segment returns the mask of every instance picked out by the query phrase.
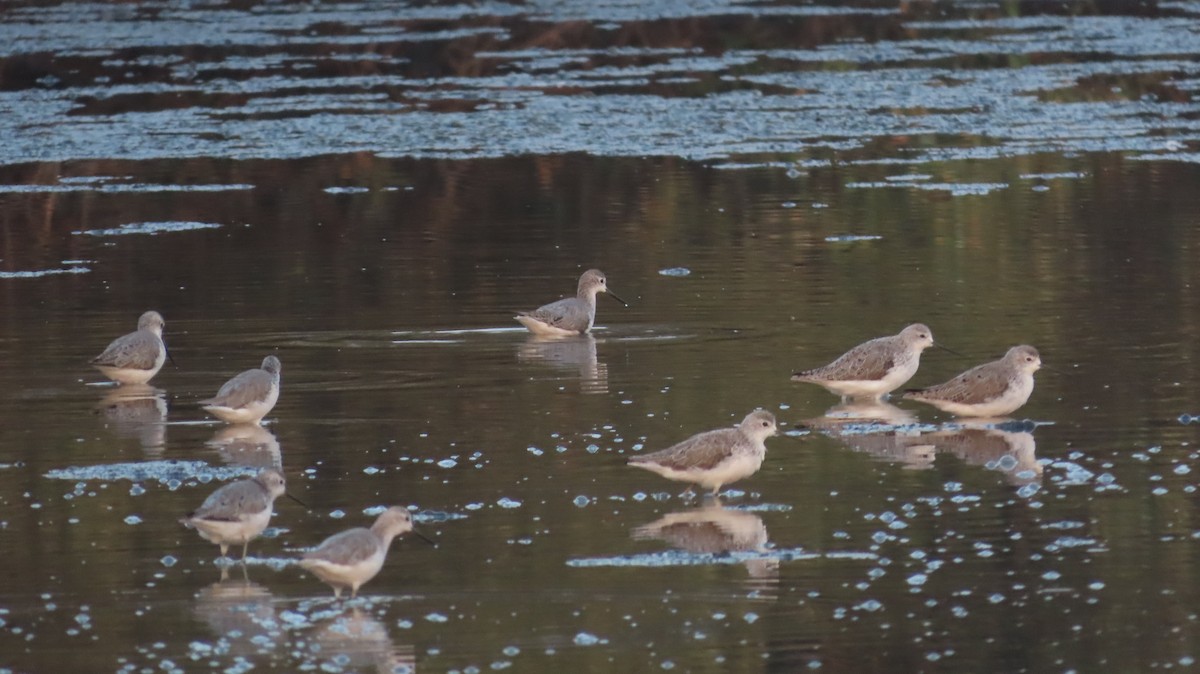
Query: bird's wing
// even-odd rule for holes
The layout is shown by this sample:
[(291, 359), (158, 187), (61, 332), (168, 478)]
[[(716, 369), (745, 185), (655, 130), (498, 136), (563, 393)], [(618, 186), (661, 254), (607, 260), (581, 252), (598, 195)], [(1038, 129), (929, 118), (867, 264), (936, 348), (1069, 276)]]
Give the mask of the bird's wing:
[(273, 377), (265, 371), (260, 369), (254, 369), (242, 372), (224, 384), (213, 398), (201, 401), (201, 405), (216, 405), (232, 408), (239, 408), (244, 407), (254, 402), (266, 399), (273, 383)]
[(548, 325), (568, 330), (581, 330), (586, 327), (587, 317), (581, 310), (574, 298), (565, 298), (543, 306), (529, 312), (521, 312), (522, 315), (528, 316)]
[(633, 463), (655, 463), (676, 470), (707, 470), (715, 467), (730, 456), (735, 445), (742, 440), (742, 434), (736, 429), (720, 429), (699, 434), (666, 449), (644, 455), (635, 456), (629, 460)]
[(154, 334), (146, 331), (139, 331), (119, 337), (115, 340), (98, 356), (92, 359), (91, 364), (109, 367), (140, 369), (148, 370), (153, 368), (157, 360), (159, 344), (158, 339)]
[(871, 381), (883, 379), (895, 364), (895, 349), (885, 348), (886, 344), (880, 342), (891, 338), (880, 338), (856, 346), (826, 366), (799, 373), (799, 376), (838, 381)]
[(1009, 386), (1009, 380), (998, 371), (1004, 366), (999, 361), (978, 366), (944, 383), (930, 387), (913, 391), (911, 397), (917, 399), (928, 398), (963, 404), (980, 404), (1001, 396)]
[(304, 554), (303, 559), (307, 560), (324, 561), (341, 565), (353, 565), (368, 558), (377, 550), (378, 541), (367, 528), (355, 528), (334, 535), (326, 539), (316, 548)]
[(261, 487), (249, 479), (226, 485), (211, 494), (196, 511), (189, 513), (188, 517), (209, 520), (237, 522), (257, 513), (270, 506)]

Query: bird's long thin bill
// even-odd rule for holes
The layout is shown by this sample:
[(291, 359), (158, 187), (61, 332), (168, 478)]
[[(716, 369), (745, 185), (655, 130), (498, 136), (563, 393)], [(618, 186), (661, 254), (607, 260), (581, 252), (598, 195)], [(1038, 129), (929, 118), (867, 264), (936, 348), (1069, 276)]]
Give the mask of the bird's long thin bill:
[(300, 505), (309, 510), (309, 506), (298, 498), (287, 492), (285, 492), (285, 496)]
[(615, 300), (619, 302), (624, 306), (628, 307), (628, 303), (614, 293), (610, 289), (605, 293)]
[(437, 543), (420, 531), (414, 528), (411, 532), (419, 538), (432, 545), (437, 546)]
[(175, 367), (178, 367), (177, 363), (174, 360), (169, 349), (164, 340), (163, 345), (167, 360)]
[(949, 348), (939, 343), (934, 342), (934, 346), (949, 353), (962, 358), (967, 358), (966, 355)]

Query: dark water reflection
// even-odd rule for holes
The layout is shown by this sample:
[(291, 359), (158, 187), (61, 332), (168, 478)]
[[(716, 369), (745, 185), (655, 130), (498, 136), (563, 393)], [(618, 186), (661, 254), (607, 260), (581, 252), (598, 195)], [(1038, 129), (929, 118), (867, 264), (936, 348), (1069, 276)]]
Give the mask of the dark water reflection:
[[(46, 221), (48, 228), (9, 227), (6, 258), (88, 259), (91, 273), (3, 281), (4, 419), (0, 432), (5, 536), (25, 542), (9, 553), (4, 605), (9, 662), (74, 666), (73, 650), (42, 646), (44, 640), (102, 638), (111, 664), (191, 663), (192, 643), (215, 639), (191, 617), (210, 610), (192, 596), (211, 583), (213, 551), (174, 522), (212, 487), (189, 480), (48, 480), (50, 469), (161, 458), (256, 466), (279, 462), (311, 512), (285, 505), (272, 522), (281, 529), (252, 553), (279, 562), (383, 505), (409, 503), (462, 518), (432, 524), (438, 549), (400, 543), (368, 594), (378, 598), (367, 614), (429, 667), (451, 669), (511, 662), (552, 672), (567, 660), (592, 667), (723, 669), (735, 659), (782, 671), (819, 660), (825, 668), (860, 671), (868, 643), (880, 668), (1036, 669), (1053, 662), (1142, 664), (1166, 661), (1118, 638), (1149, 640), (1175, 661), (1190, 656), (1191, 546), (1195, 426), (1176, 421), (1195, 407), (1196, 266), (1192, 167), (1088, 157), (1042, 159), (1038, 169), (1080, 173), (1047, 191), (947, 198), (903, 190), (839, 191), (836, 169), (805, 187), (826, 209), (782, 208), (798, 188), (771, 168), (724, 172), (673, 160), (509, 159), (469, 165), (335, 158), (294, 163), (275, 196), (256, 189), (233, 198), (68, 194), (20, 196), (3, 204), (9, 222)], [(770, 592), (752, 584), (746, 563), (573, 569), (567, 561), (642, 554), (629, 531), (681, 510), (674, 486), (625, 469), (624, 454), (666, 446), (686, 433), (733, 422), (754, 405), (770, 407), (787, 422), (854, 415), (825, 392), (789, 383), (790, 371), (915, 320), (927, 320), (947, 343), (983, 362), (1017, 341), (1035, 343), (1059, 372), (1043, 371), (1022, 417), (1054, 422), (1031, 433), (938, 429), (945, 417), (902, 401), (887, 408), (890, 425), (921, 424), (921, 431), (774, 438), (765, 467), (730, 504), (785, 504), (789, 509), (754, 512), (776, 548), (818, 553), (775, 562)], [(152, 384), (165, 393), (130, 401), (84, 367), (87, 357), (147, 306), (163, 310), (176, 360)], [(515, 328), (510, 311), (565, 285), (590, 264), (602, 265), (633, 305), (604, 307), (594, 336), (541, 343)], [(268, 351), (285, 363), (284, 393), (266, 428), (251, 433), (209, 423), (196, 405), (232, 370)], [(329, 195), (303, 184), (354, 165), (421, 177), (421, 188), (401, 194)], [(255, 567), (254, 582), (271, 592), (270, 607), (310, 622), (325, 593), (299, 571)], [(200, 217), (253, 224), (106, 240), (69, 233), (121, 219), (185, 220)], [(197, 660), (230, 663), (236, 655), (289, 667), (319, 659), (288, 647), (308, 639), (298, 627)], [(1130, 608), (1171, 616), (1181, 633), (1143, 632), (1124, 619)], [(263, 184), (284, 165), (248, 163), (230, 167), (218, 180)], [(968, 363), (931, 351), (914, 384), (942, 380)], [(883, 239), (848, 243), (824, 240), (843, 232), (877, 232)], [(1001, 173), (1034, 170), (1015, 160), (980, 169)], [(840, 551), (878, 556), (847, 561), (818, 555)], [(96, 166), (122, 175), (143, 166)], [(682, 265), (686, 278), (657, 273)]]
[[(0, 16), (0, 375), (0, 671), (245, 669), (611, 671), (1128, 671), (1193, 666), (1197, 655), (1196, 500), (1200, 342), (1200, 172), (1196, 160), (1194, 4), (1023, 3), (862, 3), (855, 8), (734, 3), (549, 3), (391, 6), (365, 4), (7, 4)], [(912, 385), (935, 383), (1022, 342), (1036, 345), (1048, 365), (1014, 423), (973, 427), (904, 400), (864, 409), (788, 380), (791, 371), (918, 320), (972, 362), (929, 350)], [(762, 470), (714, 504), (682, 501), (677, 486), (625, 466), (625, 458), (737, 420), (760, 405), (783, 421)], [(214, 566), (214, 549), (175, 521), (218, 485), (264, 466), (280, 467), (309, 510), (283, 503), (244, 569)], [(324, 587), (288, 563), (306, 548), (392, 504), (413, 504), (437, 547), (402, 538), (355, 606), (332, 604)], [(591, 266), (602, 268), (630, 307), (602, 301), (595, 333), (575, 340), (537, 341), (512, 320), (513, 311), (562, 294)], [(148, 308), (162, 311), (174, 359), (145, 389), (109, 386), (85, 362)], [(283, 360), (283, 393), (265, 428), (215, 425), (195, 403), (266, 352)]]

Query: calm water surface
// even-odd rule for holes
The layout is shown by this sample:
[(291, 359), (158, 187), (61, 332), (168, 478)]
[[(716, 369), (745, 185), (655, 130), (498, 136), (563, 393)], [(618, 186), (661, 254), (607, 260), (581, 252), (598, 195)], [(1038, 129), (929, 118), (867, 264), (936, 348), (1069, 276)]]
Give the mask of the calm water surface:
[[(1200, 260), (1196, 2), (1163, 2), (1116, 8), (1090, 3), (734, 4), (714, 3), (173, 3), (9, 3), (0, 15), (0, 491), (0, 671), (565, 671), (824, 672), (1192, 670), (1200, 653), (1197, 486), (1200, 473)], [(927, 350), (913, 385), (935, 384), (1020, 342), (1038, 346), (1046, 364), (1030, 402), (1008, 423), (965, 426), (909, 400), (862, 410), (787, 377), (916, 320), (930, 324), (938, 340), (967, 357)], [(680, 486), (624, 465), (625, 457), (738, 421), (756, 406), (774, 411), (788, 432), (770, 440), (765, 467), (714, 503), (680, 498)], [(411, 506), (436, 547), (405, 537), (359, 601), (335, 604), (327, 588), (291, 564), (305, 549), (393, 504)], [(281, 466), (305, 508), (283, 499), (245, 566), (218, 564), (216, 548), (176, 522), (217, 486), (266, 466)], [(116, 389), (85, 364), (150, 307), (163, 312), (174, 360), (143, 390)], [(598, 330), (580, 340), (536, 341), (510, 316), (571, 292), (581, 270), (596, 266), (630, 307), (599, 297)], [(195, 403), (272, 352), (283, 360), (283, 395), (262, 429), (231, 428), (208, 419)]]

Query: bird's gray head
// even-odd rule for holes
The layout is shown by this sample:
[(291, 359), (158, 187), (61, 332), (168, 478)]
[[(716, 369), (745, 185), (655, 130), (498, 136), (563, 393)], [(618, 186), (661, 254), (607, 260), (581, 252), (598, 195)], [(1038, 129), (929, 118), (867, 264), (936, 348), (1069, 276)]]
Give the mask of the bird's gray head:
[(922, 350), (933, 345), (933, 339), (932, 332), (928, 326), (919, 323), (907, 326), (899, 335), (907, 345), (918, 348)]
[(1019, 345), (1011, 348), (1006, 354), (1004, 359), (1018, 368), (1018, 369), (1032, 373), (1043, 367), (1039, 352), (1034, 347), (1027, 345)]
[(578, 284), (578, 293), (583, 294), (599, 292), (607, 292), (606, 277), (603, 272), (597, 269), (589, 269), (581, 275)]
[(157, 335), (161, 336), (165, 323), (163, 317), (156, 311), (148, 311), (140, 316), (138, 323), (138, 330), (147, 330)]
[(777, 434), (777, 423), (773, 414), (764, 410), (756, 410), (746, 416), (738, 427), (746, 434), (751, 437), (756, 437), (763, 438), (772, 436)]
[(265, 357), (260, 368), (274, 375), (279, 375), (281, 371), (281, 362), (276, 356), (272, 355)]
[(390, 539), (407, 532), (412, 531), (413, 525), (411, 513), (404, 507), (392, 506), (379, 515), (371, 528), (376, 534), (385, 539)]
[(256, 482), (263, 486), (273, 498), (279, 497), (285, 493), (286, 487), (286, 481), (282, 473), (273, 469), (264, 469), (254, 478)]

